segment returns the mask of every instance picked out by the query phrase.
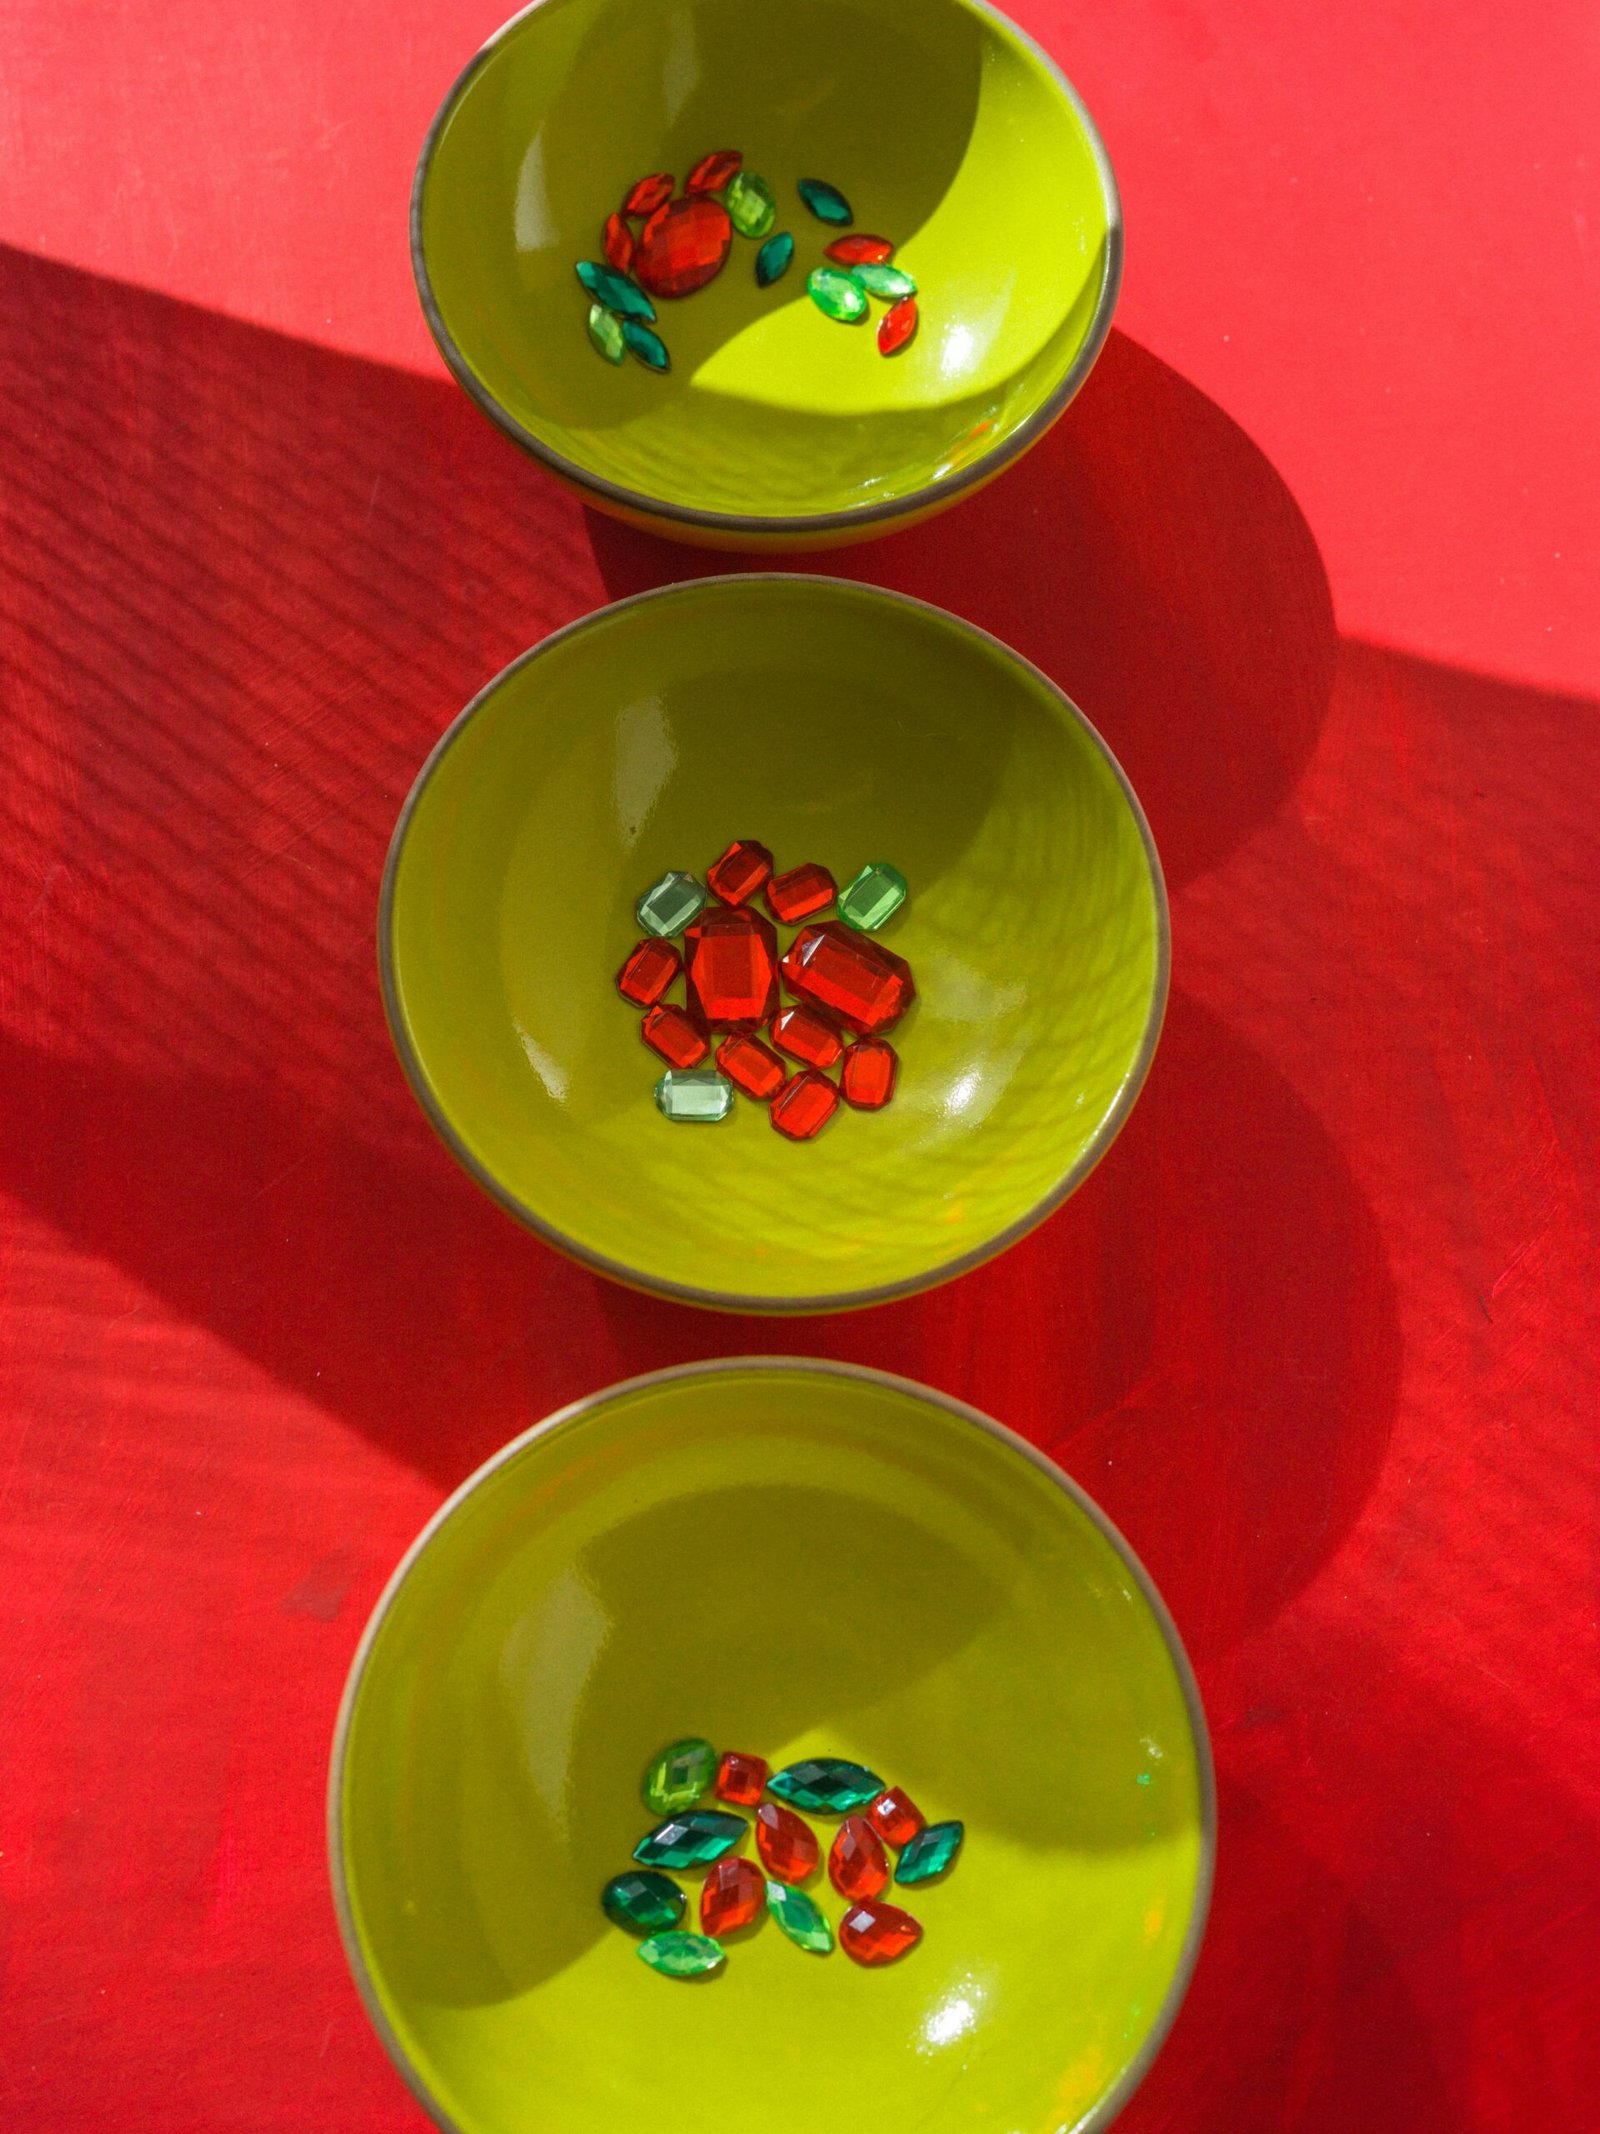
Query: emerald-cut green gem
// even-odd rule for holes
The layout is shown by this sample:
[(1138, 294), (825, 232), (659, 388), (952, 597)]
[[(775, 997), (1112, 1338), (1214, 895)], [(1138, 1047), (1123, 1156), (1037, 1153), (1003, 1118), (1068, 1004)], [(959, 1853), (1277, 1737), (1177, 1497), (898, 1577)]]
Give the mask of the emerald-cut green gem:
[(755, 275), (758, 286), (769, 287), (785, 274), (794, 258), (795, 241), (790, 232), (777, 232), (761, 246), (755, 261)]
[(598, 302), (621, 317), (652, 321), (656, 318), (655, 308), (650, 298), (633, 281), (604, 262), (581, 261), (576, 264), (576, 272), (583, 285)]
[(766, 1900), (768, 1908), (785, 1934), (801, 1948), (814, 1953), (830, 1953), (833, 1946), (832, 1930), (826, 1917), (812, 1898), (800, 1889), (770, 1880), (766, 1883)]
[(705, 1975), (718, 1969), (725, 1961), (725, 1952), (715, 1939), (695, 1933), (678, 1931), (655, 1934), (640, 1944), (637, 1955), (658, 1972), (669, 1977), (688, 1978)]
[(851, 928), (866, 933), (877, 931), (900, 907), (908, 895), (908, 885), (904, 876), (888, 862), (876, 862), (865, 866), (839, 894), (839, 914)]
[(603, 305), (597, 302), (591, 305), (587, 321), (590, 339), (598, 351), (611, 363), (620, 364), (624, 360), (626, 345), (620, 319)]
[(729, 1078), (714, 1068), (669, 1069), (655, 1085), (655, 1102), (664, 1116), (675, 1123), (718, 1123), (731, 1115), (734, 1099), (734, 1086)]
[(854, 265), (852, 271), (858, 281), (870, 295), (888, 301), (897, 301), (917, 293), (917, 285), (911, 276), (898, 267), (885, 263), (862, 262)]
[(825, 181), (814, 179), (800, 179), (797, 188), (803, 202), (816, 217), (826, 223), (837, 226), (848, 225), (853, 219), (853, 211), (846, 197), (835, 187)]
[(867, 316), (868, 300), (865, 292), (852, 271), (833, 267), (820, 267), (812, 270), (808, 278), (807, 287), (812, 300), (827, 317), (840, 323), (856, 323)]
[(674, 1927), (683, 1914), (686, 1902), (685, 1893), (663, 1873), (647, 1871), (624, 1873), (613, 1878), (602, 1891), (601, 1903), (608, 1917), (616, 1924), (629, 1930), (651, 1933)]
[(899, 1857), (895, 1878), (897, 1883), (910, 1886), (928, 1882), (946, 1873), (954, 1863), (961, 1849), (964, 1837), (964, 1825), (959, 1821), (947, 1821), (927, 1826), (908, 1842)]
[(741, 170), (731, 181), (724, 196), (725, 207), (736, 231), (747, 238), (765, 237), (776, 220), (777, 204), (773, 189), (764, 179), (753, 173)]
[(708, 890), (693, 876), (684, 872), (670, 871), (640, 897), (636, 906), (636, 918), (643, 932), (665, 938), (680, 932), (697, 918), (708, 901)]
[(779, 1799), (799, 1808), (830, 1814), (848, 1814), (868, 1803), (885, 1790), (884, 1781), (864, 1766), (839, 1759), (807, 1759), (784, 1768), (768, 1778), (768, 1790)]
[(634, 317), (624, 317), (620, 324), (626, 348), (646, 367), (659, 372), (670, 371), (670, 356), (665, 344), (651, 326)]
[(748, 1827), (742, 1817), (719, 1811), (692, 1811), (669, 1817), (635, 1846), (633, 1858), (643, 1866), (682, 1870), (710, 1865), (737, 1846)]
[(716, 1769), (716, 1753), (711, 1743), (701, 1738), (687, 1738), (661, 1751), (648, 1767), (642, 1785), (644, 1803), (658, 1815), (671, 1815), (691, 1808), (710, 1787)]

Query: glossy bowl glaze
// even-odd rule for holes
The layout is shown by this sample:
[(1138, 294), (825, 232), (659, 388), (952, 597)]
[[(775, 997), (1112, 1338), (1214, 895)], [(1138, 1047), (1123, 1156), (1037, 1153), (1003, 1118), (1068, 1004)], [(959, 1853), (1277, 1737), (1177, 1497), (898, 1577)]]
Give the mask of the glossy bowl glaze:
[[(345, 1692), (330, 1783), (331, 1870), (348, 1954), (375, 2024), (424, 2106), (457, 2134), (629, 2134), (688, 2115), (698, 2124), (792, 2134), (870, 2123), (881, 2134), (964, 2134), (972, 2127), (1080, 2134), (1105, 2126), (1136, 2085), (1171, 2023), (1197, 1954), (1210, 1885), (1216, 1822), (1203, 1714), (1175, 1629), (1127, 1544), (1061, 1470), (982, 1415), (908, 1382), (841, 1366), (763, 1358), (690, 1367), (621, 1385), (554, 1417), (492, 1459), (437, 1515), (401, 1565), (370, 1622)], [(960, 1818), (968, 1833), (958, 1866), (940, 1885), (889, 1892), (923, 1924), (923, 1943), (890, 1969), (803, 1954), (769, 1920), (731, 1942), (724, 1970), (693, 1985), (653, 1974), (597, 1901), (653, 1820), (638, 1795), (642, 1769), (661, 1746), (691, 1733), (778, 1764), (808, 1754), (848, 1756), (907, 1789), (930, 1819)], [(811, 1886), (835, 1928), (845, 1907), (820, 1876)]]
[[(619, 1279), (719, 1308), (813, 1311), (873, 1302), (948, 1278), (1000, 1250), (1060, 1202), (1109, 1144), (1143, 1080), (1166, 998), (1166, 909), (1157, 865), (1140, 808), (1101, 740), (1054, 685), (991, 638), (926, 605), (857, 585), (789, 574), (701, 580), (616, 604), (546, 641), (491, 683), (448, 731), (421, 774), (394, 834), (380, 912), (379, 957), (392, 1031), (412, 1086), (447, 1144), (504, 1206), (560, 1247)], [(718, 1126), (668, 1124), (652, 1101), (661, 1067), (613, 980), (636, 937), (635, 900), (669, 868), (700, 874), (735, 837), (759, 838), (785, 867), (818, 860), (842, 883), (871, 860), (891, 860), (910, 880), (910, 901), (877, 938), (911, 962), (920, 997), (891, 1037), (903, 1060), (898, 1094), (883, 1112), (840, 1114), (813, 1143), (788, 1143), (746, 1099)]]
[[(454, 374), (496, 423), (597, 505), (681, 538), (715, 545), (793, 547), (867, 537), (942, 507), (1037, 440), (1083, 382), (1108, 329), (1121, 270), (1121, 219), (1110, 164), (1082, 103), (1047, 55), (983, 0), (787, 0), (780, 9), (724, 0), (541, 0), (508, 23), (464, 71), (439, 112), (420, 158), (411, 213), (414, 268), (431, 329)], [(600, 227), (636, 178), (661, 170), (681, 178), (704, 152), (733, 146), (772, 184), (798, 251), (786, 277), (764, 292), (754, 284), (755, 244), (736, 236), (728, 265), (707, 289), (659, 306), (671, 375), (605, 363), (589, 344), (575, 261), (600, 257)], [(833, 235), (800, 204), (794, 182), (813, 175), (844, 189), (861, 228), (888, 236), (919, 284), (920, 332), (891, 360), (877, 354), (874, 328), (830, 324), (806, 297), (806, 277)]]

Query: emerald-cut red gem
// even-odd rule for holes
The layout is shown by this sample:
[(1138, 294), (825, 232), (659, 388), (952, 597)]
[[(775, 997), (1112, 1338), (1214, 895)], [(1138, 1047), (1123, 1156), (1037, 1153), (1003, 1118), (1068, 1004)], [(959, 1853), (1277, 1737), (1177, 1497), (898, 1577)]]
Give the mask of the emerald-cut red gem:
[(701, 1029), (680, 1006), (663, 1002), (652, 1006), (643, 1018), (640, 1031), (645, 1041), (670, 1067), (687, 1068), (696, 1066), (707, 1057), (710, 1048), (706, 1037)]
[(808, 927), (799, 934), (782, 959), (782, 975), (793, 993), (831, 1014), (862, 1035), (874, 1034), (895, 1024), (916, 998), (910, 965), (872, 938), (859, 935), (836, 921)]
[(855, 1906), (845, 1915), (840, 1928), (840, 1941), (846, 1952), (857, 1963), (867, 1967), (881, 1966), (894, 1962), (914, 1948), (922, 1937), (922, 1928), (912, 1916), (895, 1906), (877, 1901), (870, 1901)]
[(830, 243), (826, 248), (825, 256), (831, 261), (848, 266), (885, 263), (891, 259), (894, 247), (887, 239), (867, 233), (851, 233)]
[(707, 871), (706, 880), (714, 895), (724, 903), (736, 906), (748, 903), (771, 877), (773, 866), (772, 854), (765, 846), (750, 840), (735, 840)]
[(776, 1095), (787, 1077), (789, 1069), (777, 1053), (753, 1036), (735, 1033), (724, 1039), (716, 1054), (717, 1067), (745, 1094), (757, 1102), (766, 1102)]
[(727, 1751), (720, 1759), (714, 1782), (714, 1790), (719, 1798), (736, 1805), (752, 1806), (759, 1802), (769, 1774), (769, 1766), (765, 1759)]
[(767, 902), (775, 917), (784, 924), (796, 924), (826, 908), (836, 897), (836, 885), (830, 872), (820, 865), (808, 863), (772, 878), (766, 888)]
[(807, 1067), (795, 1075), (773, 1101), (770, 1116), (772, 1125), (787, 1138), (797, 1141), (813, 1139), (833, 1116), (839, 1101), (837, 1089), (827, 1076), (818, 1070)]
[(621, 212), (628, 216), (648, 216), (670, 201), (673, 191), (673, 176), (669, 173), (660, 173), (643, 178), (636, 182), (624, 199)]
[(917, 302), (915, 296), (906, 296), (892, 306), (880, 320), (877, 336), (879, 352), (884, 356), (892, 356), (907, 344), (915, 334), (919, 321)]
[(756, 1811), (756, 1839), (759, 1856), (768, 1874), (776, 1881), (796, 1885), (802, 1883), (816, 1870), (821, 1855), (818, 1840), (805, 1822), (791, 1810), (772, 1802), (763, 1802)]
[(921, 1811), (903, 1789), (896, 1787), (888, 1790), (878, 1796), (867, 1811), (869, 1819), (879, 1836), (898, 1850), (910, 1842), (924, 1827), (925, 1819)]
[(727, 185), (742, 165), (742, 152), (735, 150), (709, 152), (694, 166), (685, 181), (684, 190), (687, 196), (719, 191)]
[(681, 967), (681, 959), (675, 946), (668, 939), (652, 938), (640, 942), (629, 955), (617, 976), (617, 988), (624, 998), (641, 1007), (652, 1007), (668, 989)]
[(835, 1837), (829, 1854), (828, 1869), (830, 1880), (842, 1896), (858, 1902), (876, 1897), (888, 1884), (890, 1872), (883, 1844), (869, 1821), (857, 1813), (846, 1818)]
[(837, 1026), (813, 1009), (800, 1004), (786, 1009), (775, 1017), (772, 1027), (773, 1041), (780, 1049), (807, 1066), (823, 1069), (831, 1066), (838, 1060), (843, 1047)]
[(711, 1868), (702, 1887), (700, 1902), (700, 1925), (706, 1935), (718, 1938), (749, 1925), (762, 1913), (765, 1900), (765, 1879), (754, 1863), (744, 1858), (729, 1856), (719, 1861)]
[(752, 1032), (775, 1014), (778, 1005), (777, 942), (772, 925), (758, 913), (742, 907), (711, 906), (685, 932), (685, 959), (689, 1004), (702, 1021), (714, 1030)]
[(633, 277), (654, 296), (669, 299), (683, 298), (706, 285), (721, 271), (731, 245), (732, 225), (723, 203), (706, 193), (676, 200), (652, 213), (641, 234), (633, 265)]
[(605, 258), (612, 267), (624, 274), (630, 272), (636, 247), (634, 233), (622, 214), (614, 212), (606, 220), (603, 233), (603, 249)]
[(886, 1040), (869, 1037), (858, 1040), (846, 1054), (840, 1077), (841, 1093), (847, 1103), (858, 1109), (877, 1109), (888, 1103), (894, 1092), (898, 1070), (898, 1056)]

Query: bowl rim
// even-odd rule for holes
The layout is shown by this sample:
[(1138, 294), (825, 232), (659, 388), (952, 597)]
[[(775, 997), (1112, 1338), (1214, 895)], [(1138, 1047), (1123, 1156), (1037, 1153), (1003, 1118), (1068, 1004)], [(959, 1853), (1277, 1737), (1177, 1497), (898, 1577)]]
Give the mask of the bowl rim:
[[(637, 1291), (708, 1309), (765, 1316), (803, 1316), (867, 1308), (937, 1288), (1002, 1254), (1057, 1210), (1097, 1165), (1121, 1131), (1147, 1078), (1165, 1019), (1170, 983), (1171, 940), (1170, 909), (1161, 863), (1143, 806), (1116, 756), (1092, 722), (1058, 684), (999, 637), (931, 602), (867, 582), (790, 569), (709, 574), (644, 590), (591, 611), (550, 633), (510, 662), (475, 694), (439, 737), (419, 771), (396, 820), (382, 874), (377, 921), (377, 957), (384, 1012), (400, 1066), (423, 1112), (455, 1159), (505, 1211), (565, 1256)], [(626, 1264), (575, 1239), (541, 1215), (490, 1171), (465, 1141), (430, 1086), (402, 1010), (394, 938), (394, 911), (399, 867), (411, 822), (429, 783), (458, 738), (513, 675), (558, 645), (628, 610), (715, 588), (815, 586), (915, 611), (964, 631), (1020, 667), (1057, 700), (1108, 765), (1133, 818), (1144, 852), (1155, 908), (1155, 960), (1148, 1011), (1136, 1052), (1114, 1100), (1082, 1153), (1037, 1203), (992, 1237), (925, 1271), (859, 1288), (792, 1296), (748, 1294), (683, 1283)]]
[(349, 1666), (333, 1733), (326, 1800), (326, 1832), (333, 1903), (343, 1948), (365, 2010), (393, 2064), (420, 2106), (445, 2134), (469, 2134), (435, 2097), (390, 2022), (360, 1943), (345, 1859), (343, 1817), (345, 1772), (356, 1703), (378, 1639), (404, 1584), (438, 1532), (471, 1497), (533, 1444), (618, 1401), (658, 1387), (701, 1378), (791, 1372), (863, 1383), (921, 1401), (981, 1431), (1021, 1456), (1061, 1490), (1117, 1553), (1151, 1612), (1177, 1677), (1194, 1743), (1199, 1797), (1199, 1855), (1188, 1927), (1162, 2005), (1142, 2045), (1112, 2087), (1069, 2134), (1101, 2134), (1130, 2101), (1167, 2039), (1192, 1981), (1209, 1916), (1218, 1841), (1216, 1780), (1208, 1723), (1194, 1669), (1172, 1615), (1147, 1568), (1111, 1517), (1059, 1464), (1021, 1434), (967, 1402), (900, 1374), (834, 1359), (765, 1354), (709, 1359), (638, 1374), (565, 1404), (493, 1452), (434, 1511), (403, 1554), (374, 1604)]
[(967, 465), (899, 497), (817, 513), (745, 514), (682, 504), (599, 476), (547, 443), (514, 416), (478, 376), (443, 318), (426, 260), (422, 231), (423, 200), (439, 140), (471, 82), (513, 35), (550, 0), (530, 0), (491, 35), (461, 70), (440, 104), (425, 135), (413, 177), (409, 217), (411, 264), (421, 306), (435, 344), (458, 384), (499, 428), (560, 480), (595, 499), (603, 507), (715, 535), (800, 538), (877, 527), (887, 532), (895, 521), (936, 509), (994, 476), (1038, 441), (1064, 411), (1089, 375), (1109, 331), (1123, 275), (1124, 239), (1120, 194), (1106, 145), (1080, 94), (1049, 52), (990, 0), (946, 0), (1015, 40), (1056, 86), (1084, 130), (1101, 188), (1106, 220), (1104, 260), (1095, 310), (1074, 360), (1046, 400), (1011, 433)]

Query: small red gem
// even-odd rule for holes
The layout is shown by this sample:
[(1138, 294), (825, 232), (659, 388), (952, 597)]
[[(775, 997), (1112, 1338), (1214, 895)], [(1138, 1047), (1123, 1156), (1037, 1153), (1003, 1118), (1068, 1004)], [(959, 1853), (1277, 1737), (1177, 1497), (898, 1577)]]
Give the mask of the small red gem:
[(617, 976), (617, 988), (624, 998), (642, 1007), (652, 1007), (669, 988), (681, 966), (679, 952), (671, 942), (660, 938), (642, 940), (629, 955)]
[(721, 271), (731, 245), (732, 223), (722, 203), (706, 193), (674, 201), (652, 214), (644, 227), (634, 261), (634, 278), (654, 296), (671, 299), (684, 297), (706, 285)]
[(828, 1869), (831, 1882), (843, 1897), (858, 1902), (875, 1897), (884, 1889), (891, 1876), (882, 1842), (867, 1819), (859, 1814), (846, 1818), (835, 1837), (829, 1854)]
[(887, 263), (891, 258), (894, 248), (890, 242), (881, 237), (867, 233), (851, 233), (834, 241), (826, 247), (826, 257), (831, 261), (846, 265)]
[(772, 853), (761, 844), (747, 840), (736, 840), (707, 871), (706, 880), (714, 895), (727, 904), (736, 906), (745, 904), (761, 889), (771, 876), (773, 864)]
[(626, 274), (631, 268), (635, 251), (635, 236), (621, 213), (613, 213), (605, 221), (603, 236), (603, 249), (606, 260), (617, 271)]
[(838, 1060), (843, 1046), (836, 1026), (813, 1009), (802, 1005), (787, 1008), (775, 1018), (772, 1028), (773, 1041), (781, 1050), (809, 1067), (828, 1068)]
[(788, 1138), (798, 1141), (814, 1138), (831, 1118), (838, 1105), (838, 1093), (832, 1081), (818, 1070), (808, 1068), (793, 1076), (773, 1102), (770, 1115), (773, 1126)]
[(638, 180), (625, 198), (621, 211), (625, 216), (650, 216), (672, 198), (673, 179), (670, 173), (661, 173)]
[(726, 186), (742, 165), (742, 152), (734, 150), (711, 152), (701, 159), (690, 172), (685, 182), (684, 191), (689, 195), (719, 191)]
[(778, 1055), (755, 1037), (736, 1033), (725, 1038), (717, 1050), (716, 1061), (718, 1066), (743, 1093), (759, 1103), (769, 1101), (782, 1086), (789, 1070)]
[(703, 1933), (716, 1938), (750, 1925), (763, 1910), (765, 1893), (763, 1877), (755, 1865), (746, 1858), (727, 1856), (712, 1866), (702, 1887), (700, 1902), (700, 1922)]
[(769, 1764), (763, 1759), (728, 1751), (720, 1760), (714, 1784), (716, 1795), (725, 1801), (738, 1805), (751, 1806), (759, 1801), (769, 1775)]
[(834, 900), (837, 891), (834, 879), (826, 868), (815, 864), (805, 864), (770, 880), (766, 890), (767, 902), (775, 917), (785, 924), (796, 924), (823, 909)]
[(803, 1820), (788, 1808), (772, 1802), (763, 1802), (756, 1812), (757, 1847), (763, 1865), (773, 1879), (789, 1884), (802, 1884), (816, 1869), (820, 1856), (819, 1841)]
[(870, 1967), (892, 1963), (916, 1946), (922, 1937), (922, 1928), (913, 1917), (896, 1906), (879, 1902), (869, 1902), (856, 1906), (844, 1916), (840, 1929), (840, 1941), (846, 1952), (859, 1964)]
[(847, 1052), (841, 1074), (841, 1092), (846, 1102), (859, 1109), (876, 1109), (888, 1103), (894, 1092), (898, 1070), (898, 1056), (885, 1040), (869, 1037), (861, 1039)]
[(777, 1011), (777, 939), (771, 924), (756, 911), (719, 905), (707, 909), (685, 932), (685, 952), (689, 1005), (711, 1029), (755, 1031)]
[(902, 1848), (924, 1828), (924, 1815), (903, 1789), (893, 1788), (878, 1796), (867, 1809), (868, 1817), (879, 1836), (898, 1850)]
[(915, 334), (919, 321), (916, 299), (911, 296), (906, 296), (894, 304), (880, 320), (877, 337), (880, 354), (890, 356), (898, 352)]
[(792, 991), (813, 1005), (821, 1007), (864, 1036), (888, 1028), (902, 1016), (916, 997), (910, 966), (892, 951), (834, 921), (804, 928), (782, 958), (781, 972)]
[(686, 1069), (697, 1065), (706, 1058), (710, 1048), (704, 1033), (683, 1009), (672, 1003), (660, 1003), (651, 1007), (643, 1018), (641, 1029), (645, 1042), (673, 1068)]

